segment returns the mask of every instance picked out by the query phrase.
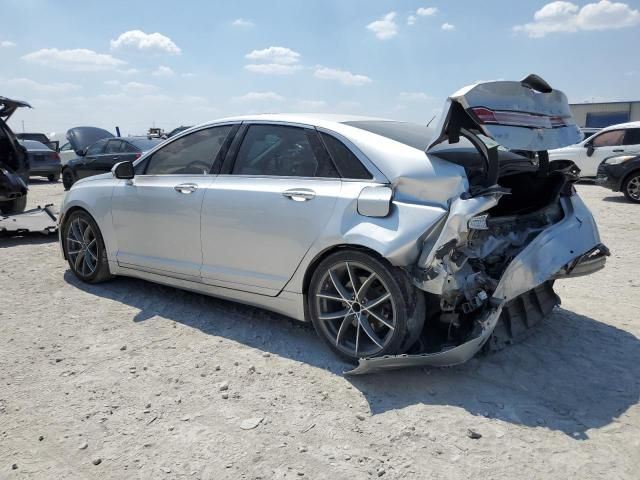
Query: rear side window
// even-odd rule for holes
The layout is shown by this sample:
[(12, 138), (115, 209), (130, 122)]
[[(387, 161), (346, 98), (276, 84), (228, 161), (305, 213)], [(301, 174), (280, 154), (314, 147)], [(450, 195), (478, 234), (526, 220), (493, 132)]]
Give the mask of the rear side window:
[(106, 148), (105, 149), (105, 153), (109, 154), (110, 153), (116, 153), (120, 152), (122, 144), (122, 142), (118, 140), (110, 140), (107, 144)]
[(232, 174), (241, 175), (279, 176), (286, 177), (328, 177), (337, 178), (338, 174), (318, 138), (316, 130), (280, 125), (252, 125), (248, 129), (238, 152), (233, 169)]
[(340, 140), (326, 133), (320, 132), (320, 135), (336, 166), (342, 178), (351, 179), (363, 179), (368, 180), (372, 179), (372, 175), (362, 164), (349, 148), (344, 145)]
[(625, 130), (614, 130), (610, 131), (604, 132), (594, 138), (592, 142), (593, 147), (597, 147), (618, 146), (622, 145), (625, 134)]
[(101, 154), (108, 140), (104, 139), (98, 141), (89, 147), (88, 148), (86, 155), (88, 156)]
[(135, 147), (135, 146), (128, 142), (123, 142), (123, 146), (122, 151), (128, 153), (135, 153), (140, 151)]
[(186, 175), (201, 175), (209, 173), (218, 154), (233, 126), (218, 126), (196, 131), (169, 143), (154, 153), (147, 165), (145, 175), (181, 174)]
[(627, 130), (624, 141), (624, 145), (640, 145), (640, 128), (633, 128)]

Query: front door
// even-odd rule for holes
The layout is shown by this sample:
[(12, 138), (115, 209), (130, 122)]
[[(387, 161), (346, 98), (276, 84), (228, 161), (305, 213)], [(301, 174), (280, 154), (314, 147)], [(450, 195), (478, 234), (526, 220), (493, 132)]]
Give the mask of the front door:
[(208, 186), (204, 196), (202, 214), (203, 263), (201, 275), (203, 282), (268, 295), (275, 295), (284, 287), (315, 240), (323, 231), (333, 212), (334, 205), (341, 189), (341, 181), (314, 129), (274, 124), (258, 124), (249, 126), (240, 146), (235, 161), (229, 171), (220, 175)]
[(117, 241), (117, 260), (120, 266), (153, 272), (184, 279), (199, 281), (202, 261), (200, 218), (203, 197), (214, 178), (211, 169), (224, 141), (231, 130), (229, 126), (204, 128), (170, 142), (135, 167), (142, 171), (130, 181), (122, 180), (114, 189), (112, 207), (113, 223)]

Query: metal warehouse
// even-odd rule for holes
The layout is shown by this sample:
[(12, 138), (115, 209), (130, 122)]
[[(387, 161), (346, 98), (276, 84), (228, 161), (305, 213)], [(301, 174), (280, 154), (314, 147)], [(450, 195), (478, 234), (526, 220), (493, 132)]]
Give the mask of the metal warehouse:
[(640, 101), (625, 101), (623, 102), (580, 103), (570, 105), (572, 113), (579, 127), (584, 128), (602, 128), (611, 125), (633, 121), (640, 121)]

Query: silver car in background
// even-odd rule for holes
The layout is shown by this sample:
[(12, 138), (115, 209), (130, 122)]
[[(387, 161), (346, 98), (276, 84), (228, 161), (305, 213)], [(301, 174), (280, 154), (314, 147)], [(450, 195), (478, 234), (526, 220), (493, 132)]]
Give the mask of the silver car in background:
[(555, 279), (587, 274), (603, 267), (608, 250), (601, 244), (593, 217), (572, 186), (576, 178), (569, 163), (550, 164), (546, 150), (576, 143), (582, 136), (571, 117), (565, 95), (534, 75), (520, 82), (489, 82), (465, 88), (448, 98), (438, 129), (431, 131), (421, 125), (370, 118), (324, 115), (261, 115), (229, 118), (190, 128), (135, 161), (118, 163), (111, 172), (78, 181), (67, 194), (61, 212), (60, 239), (63, 253), (76, 277), (91, 284), (122, 274), (258, 306), (313, 324), (321, 338), (338, 354), (358, 364), (354, 374), (411, 365), (454, 365), (468, 360), (483, 347), (497, 347), (512, 340), (519, 328), (527, 328), (548, 314), (559, 301), (552, 288)]

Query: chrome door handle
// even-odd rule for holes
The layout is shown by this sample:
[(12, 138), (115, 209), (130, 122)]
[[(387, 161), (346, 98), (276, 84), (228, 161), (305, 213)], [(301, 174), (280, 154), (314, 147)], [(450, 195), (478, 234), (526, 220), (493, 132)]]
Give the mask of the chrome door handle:
[(301, 188), (303, 189), (292, 189), (282, 192), (282, 195), (294, 201), (301, 202), (310, 200), (315, 197), (315, 193), (312, 189), (307, 189)]
[(193, 183), (183, 183), (185, 184), (181, 184), (174, 186), (174, 190), (175, 190), (180, 193), (185, 194), (190, 194), (196, 191), (198, 187), (198, 185)]

